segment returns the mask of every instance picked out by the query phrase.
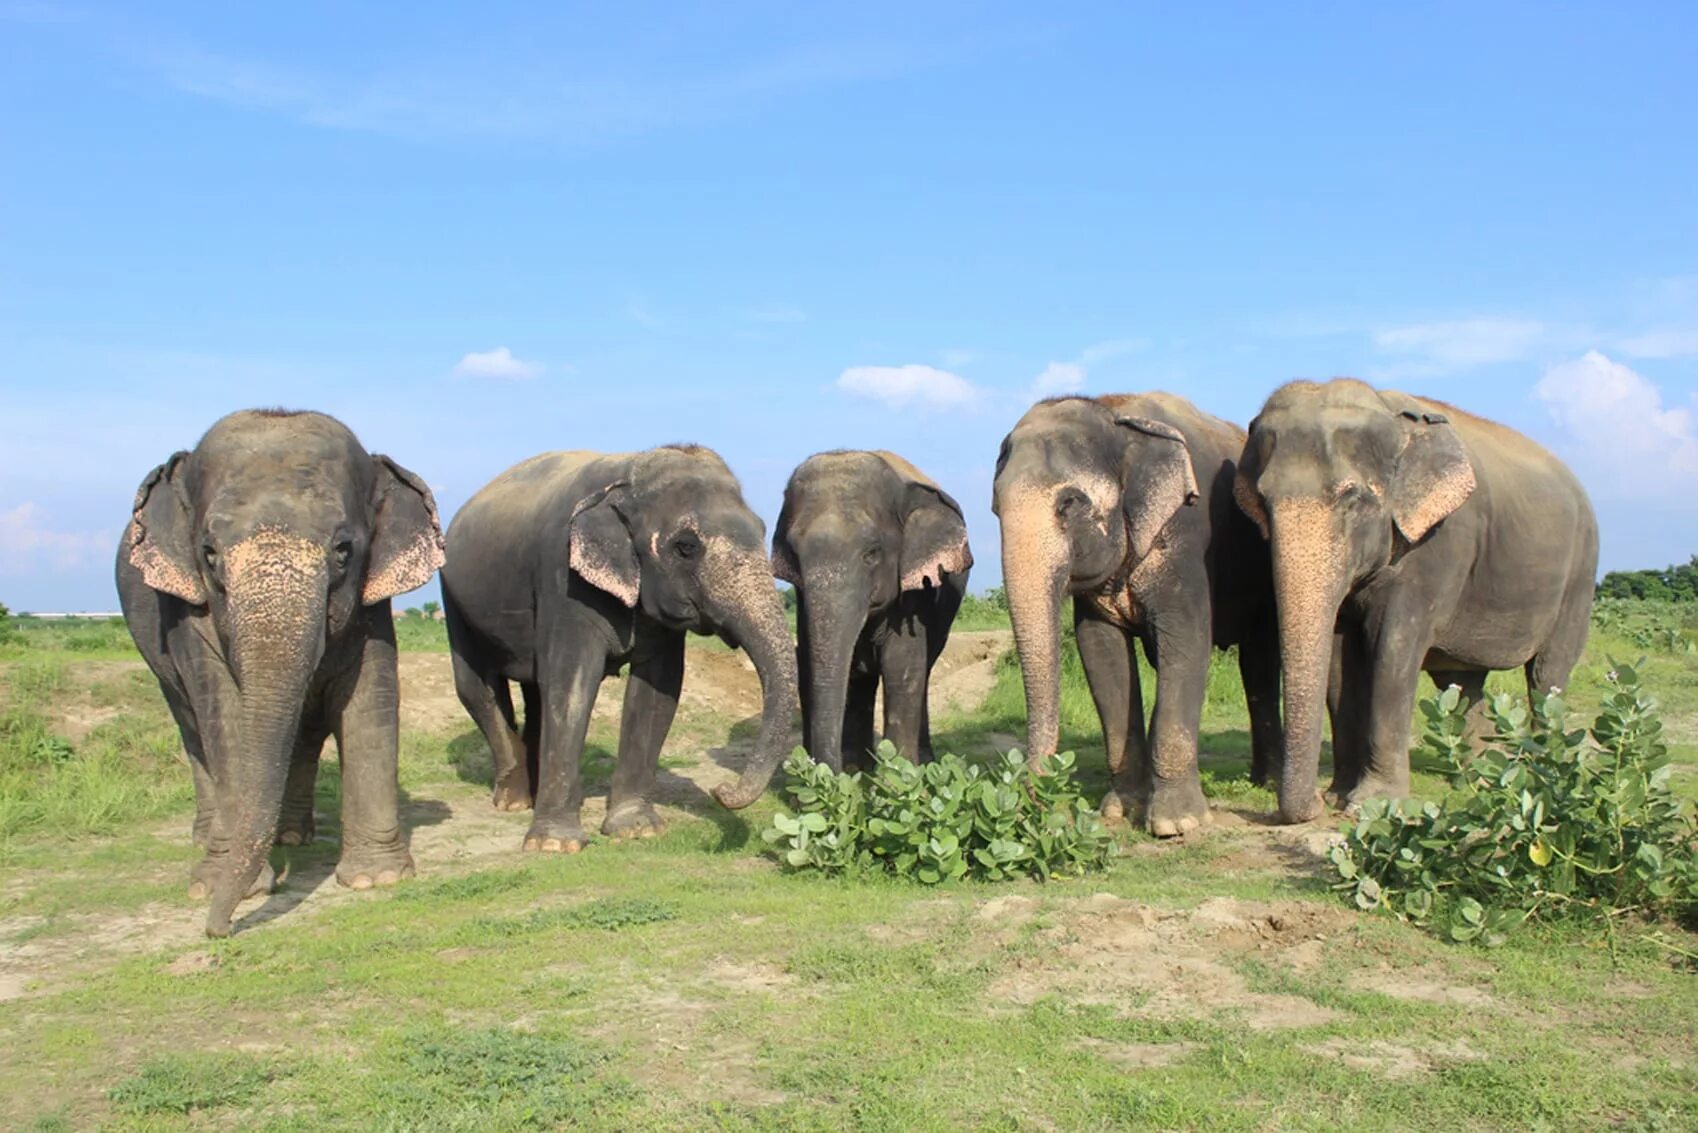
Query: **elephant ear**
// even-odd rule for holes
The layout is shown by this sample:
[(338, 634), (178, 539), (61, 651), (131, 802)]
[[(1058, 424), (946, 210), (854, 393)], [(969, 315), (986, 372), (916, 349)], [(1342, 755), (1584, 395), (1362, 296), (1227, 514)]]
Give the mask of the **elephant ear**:
[(1149, 553), (1160, 532), (1180, 509), (1193, 503), (1200, 495), (1186, 440), (1179, 431), (1163, 422), (1136, 416), (1115, 416), (1116, 424), (1131, 433), (1127, 478), (1123, 493), (1123, 504), (1133, 556), (1141, 559)]
[(1464, 504), (1476, 487), (1475, 473), (1461, 438), (1446, 416), (1411, 398), (1397, 398), (1392, 404), (1404, 422), (1407, 439), (1398, 459), (1388, 493), (1395, 523), (1402, 536), (1412, 544), (1419, 542), (1433, 527)]
[(145, 583), (152, 589), (173, 595), (197, 607), (209, 601), (196, 550), (192, 518), (184, 482), (187, 451), (179, 451), (147, 475), (137, 491), (126, 536), (129, 562), (140, 572)]
[(963, 513), (958, 502), (934, 484), (914, 481), (906, 484), (904, 498), (903, 541), (900, 562), (900, 589), (921, 590), (928, 586), (942, 587), (946, 577), (964, 575), (973, 564)]
[(1256, 434), (1256, 422), (1251, 423), (1250, 436), (1237, 462), (1233, 477), (1233, 498), (1239, 509), (1255, 523), (1265, 541), (1271, 536), (1268, 519), (1257, 484), (1261, 469), (1261, 456), (1258, 448)]
[(373, 454), (377, 477), (374, 527), (366, 574), (361, 591), (361, 601), (368, 606), (424, 585), (445, 562), (445, 543), (434, 498), (424, 480), (386, 456)]
[(587, 497), (575, 507), (569, 526), (569, 564), (571, 569), (592, 585), (617, 598), (629, 609), (638, 604), (640, 585), (640, 568), (635, 552), (633, 535), (619, 508), (629, 484), (617, 480)]
[(791, 512), (788, 491), (774, 530), (771, 557), (771, 567), (774, 578), (797, 587), (801, 581), (801, 574), (796, 556), (788, 538)]

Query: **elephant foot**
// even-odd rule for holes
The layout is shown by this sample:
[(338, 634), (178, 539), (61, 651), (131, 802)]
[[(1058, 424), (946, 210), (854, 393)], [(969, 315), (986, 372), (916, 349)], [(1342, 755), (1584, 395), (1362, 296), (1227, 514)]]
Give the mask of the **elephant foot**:
[(1282, 800), (1279, 809), (1279, 819), (1282, 824), (1293, 825), (1308, 823), (1320, 817), (1326, 811), (1326, 802), (1320, 791), (1314, 791), (1309, 798), (1294, 801), (1290, 803)]
[(665, 824), (649, 802), (627, 804), (609, 811), (601, 827), (601, 832), (608, 836), (623, 839), (645, 839), (657, 837), (665, 831)]
[(529, 776), (522, 770), (496, 778), (492, 793), (492, 802), (496, 810), (515, 812), (531, 809), (533, 805)]
[(1202, 828), (1210, 819), (1208, 805), (1197, 776), (1193, 775), (1177, 781), (1157, 781), (1144, 814), (1144, 824), (1149, 833), (1159, 838), (1168, 838), (1186, 835)]
[(577, 854), (588, 844), (589, 840), (575, 821), (570, 824), (534, 823), (524, 839), (523, 850), (529, 852)]
[(313, 813), (309, 810), (303, 815), (285, 815), (280, 819), (275, 836), (275, 844), (283, 846), (303, 846), (311, 844), (316, 836), (316, 827)]
[(363, 890), (394, 885), (401, 880), (415, 876), (415, 864), (406, 847), (389, 849), (354, 849), (345, 851), (336, 868), (336, 880), (341, 886), (355, 890)]
[[(200, 901), (209, 899), (223, 865), (221, 861), (208, 857), (195, 865), (191, 870), (187, 895), (192, 900)], [(272, 891), (276, 884), (276, 875), (269, 863), (265, 863), (243, 899), (264, 895)]]
[(1116, 825), (1126, 821), (1128, 807), (1117, 791), (1111, 789), (1102, 799), (1099, 808), (1100, 816), (1105, 823), (1111, 825)]
[(1410, 797), (1410, 788), (1407, 774), (1399, 776), (1386, 776), (1366, 775), (1350, 790), (1342, 796), (1339, 804), (1347, 815), (1353, 816), (1359, 813), (1362, 802), (1373, 798), (1400, 799)]

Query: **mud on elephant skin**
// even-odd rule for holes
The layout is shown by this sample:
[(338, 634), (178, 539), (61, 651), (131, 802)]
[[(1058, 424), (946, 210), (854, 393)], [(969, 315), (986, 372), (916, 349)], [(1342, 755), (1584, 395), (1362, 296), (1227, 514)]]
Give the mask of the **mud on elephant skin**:
[(881, 680), (884, 688), (884, 735), (910, 760), (932, 759), (928, 698), (930, 674), (945, 645), (966, 588), (972, 557), (959, 504), (905, 459), (884, 451), (838, 451), (814, 455), (798, 466), (788, 482), (772, 545), (773, 574), (796, 587), (798, 602), (798, 652), (805, 737), (811, 754), (834, 769), (868, 764), (874, 744), (874, 707)]
[[(1209, 818), (1197, 770), (1198, 738), (1211, 649), (1236, 644), (1251, 718), (1254, 778), (1274, 775), (1280, 761), (1278, 647), (1267, 553), (1251, 523), (1233, 506), (1231, 484), (1244, 433), (1172, 394), (1151, 393), (1049, 399), (1028, 410), (1004, 441), (997, 461), (993, 507), (1001, 522), (1003, 567), (1028, 707), (1028, 754), (1034, 759), (1053, 754), (1058, 743), (1061, 599), (1072, 594), (1079, 652), (1102, 726), (1113, 786), (1103, 801), (1104, 815), (1114, 819), (1128, 813), (1158, 837), (1187, 833)], [(1139, 641), (1158, 676), (1154, 713), (1146, 728), (1134, 641)]]
[[(715, 789), (716, 799), (734, 809), (750, 805), (763, 791), (784, 756), (797, 696), (794, 652), (765, 551), (765, 527), (744, 501), (737, 481), (716, 453), (683, 444), (628, 454), (548, 452), (515, 466), (478, 491), (450, 525), (443, 591), (457, 693), (488, 743), (495, 766), (494, 804), (506, 810), (535, 806), (525, 849), (571, 853), (587, 844), (580, 817), (584, 790), (580, 767), (594, 698), (603, 678), (631, 665), (603, 834), (624, 837), (653, 836), (663, 828), (652, 801), (659, 756), (677, 708), (685, 668), (685, 633), (713, 633), (746, 650), (760, 678), (763, 698), (759, 737), (741, 779)], [(510, 682), (519, 683), (525, 708), (523, 732), (517, 727)]]
[[(1404, 796), (1409, 790), (1408, 751), (1415, 693), (1422, 669), (1478, 697), (1486, 671), (1521, 667), (1532, 690), (1565, 686), (1586, 641), (1598, 553), (1597, 523), (1581, 483), (1553, 454), (1508, 428), (1439, 402), (1339, 378), (1326, 383), (1293, 382), (1275, 391), (1251, 426), (1234, 485), (1235, 498), (1271, 547), (1284, 675), (1285, 763), (1279, 784), (1280, 815), (1289, 823), (1311, 820), (1325, 809), (1316, 785), (1323, 701), (1330, 699), (1334, 718), (1334, 798), (1349, 807), (1371, 796)], [(1331, 693), (1327, 682), (1336, 629), (1339, 660)]]
[(432, 495), (422, 481), (387, 457), (370, 455), (342, 423), (318, 413), (262, 410), (233, 413), (214, 424), (192, 452), (177, 452), (144, 479), (117, 556), (117, 589), (130, 632), (161, 686), (191, 760), (198, 803), (193, 838), (207, 853), (192, 872), (191, 895), (210, 897), (207, 934), (227, 936), (236, 903), (270, 886), (267, 857), (273, 841), (298, 845), (313, 838), (312, 803), (320, 750), (335, 734), (343, 765), (342, 844), (337, 880), (356, 889), (389, 884), (414, 872), (397, 804), (398, 686), (390, 597), (425, 584), (443, 560), (443, 542)]

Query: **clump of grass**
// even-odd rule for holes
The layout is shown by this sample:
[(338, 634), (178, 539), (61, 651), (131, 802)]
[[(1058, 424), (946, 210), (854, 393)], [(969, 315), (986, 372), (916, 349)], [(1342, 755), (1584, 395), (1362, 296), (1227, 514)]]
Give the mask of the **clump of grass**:
[(487, 870), (463, 876), (412, 884), (395, 890), (393, 900), (404, 902), (421, 902), (473, 900), (508, 892), (523, 885), (528, 875), (519, 871)]
[(285, 1072), (278, 1065), (246, 1055), (218, 1054), (214, 1055), (170, 1055), (148, 1062), (138, 1073), (107, 1092), (118, 1111), (130, 1116), (182, 1115), (246, 1103)]

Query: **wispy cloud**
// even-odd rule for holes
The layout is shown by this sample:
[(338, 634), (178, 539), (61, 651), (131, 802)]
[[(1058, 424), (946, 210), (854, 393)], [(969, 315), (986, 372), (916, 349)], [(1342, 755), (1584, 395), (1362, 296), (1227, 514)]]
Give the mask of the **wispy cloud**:
[(1034, 400), (1065, 394), (1082, 392), (1086, 387), (1090, 369), (1115, 359), (1147, 349), (1149, 341), (1141, 338), (1122, 338), (1095, 343), (1082, 349), (1074, 361), (1051, 361), (1033, 381), (1027, 391), (1028, 398)]
[[(1563, 450), (1590, 485), (1633, 495), (1644, 493), (1648, 474), (1666, 497), (1692, 501), (1692, 490), (1698, 487), (1698, 423), (1691, 408), (1665, 405), (1663, 392), (1655, 383), (1595, 349), (1578, 358), (1548, 368), (1533, 391), (1563, 433)], [(1669, 492), (1668, 475), (1679, 480), (1681, 492)]]
[(837, 381), (837, 387), (847, 393), (880, 401), (896, 410), (915, 403), (937, 408), (969, 408), (980, 400), (980, 391), (965, 379), (951, 372), (922, 364), (909, 364), (900, 366), (862, 366), (845, 369)]
[(1380, 351), (1409, 358), (1418, 366), (1425, 365), (1434, 373), (1443, 373), (1490, 364), (1526, 360), (1549, 334), (1544, 323), (1526, 319), (1491, 317), (1452, 320), (1392, 327), (1373, 334), (1374, 344)]
[(1616, 344), (1620, 352), (1634, 358), (1662, 359), (1698, 356), (1698, 328), (1685, 327), (1655, 329), (1623, 338)]
[(507, 346), (499, 346), (491, 350), (483, 352), (470, 352), (464, 355), (454, 368), (454, 374), (461, 377), (497, 380), (525, 380), (534, 378), (543, 373), (545, 368), (542, 364), (517, 358)]
[(0, 574), (26, 574), (48, 568), (67, 569), (85, 565), (95, 557), (114, 553), (117, 545), (116, 532), (82, 533), (55, 530), (47, 525), (44, 513), (34, 503), (26, 502), (6, 512), (0, 512)]

